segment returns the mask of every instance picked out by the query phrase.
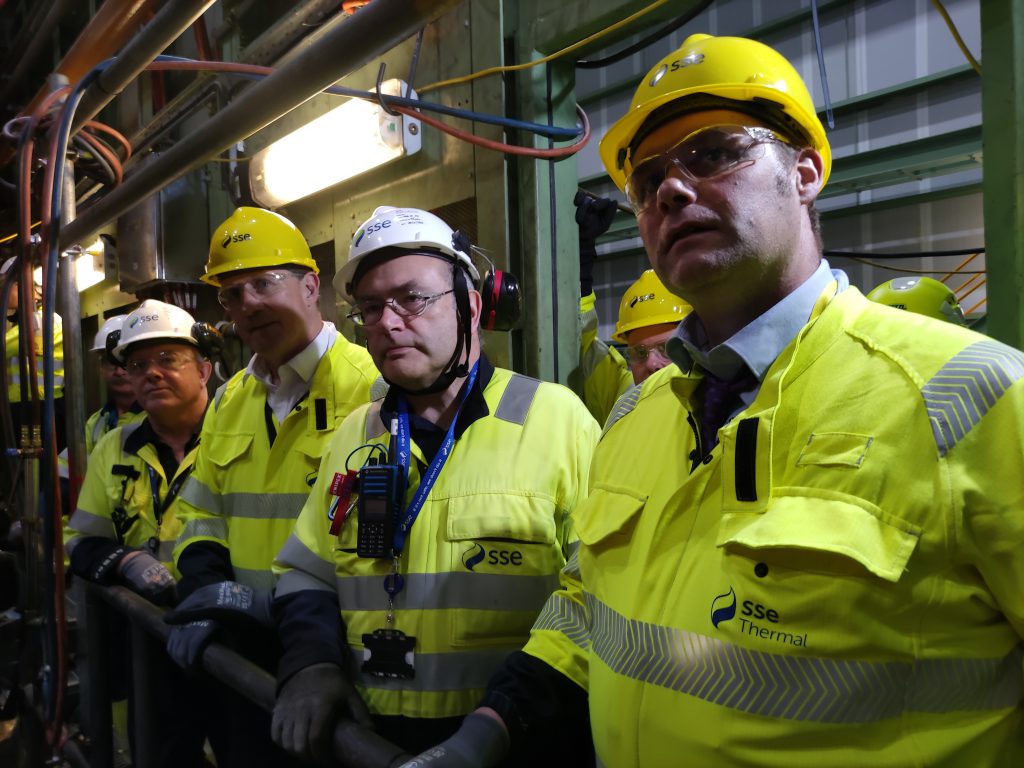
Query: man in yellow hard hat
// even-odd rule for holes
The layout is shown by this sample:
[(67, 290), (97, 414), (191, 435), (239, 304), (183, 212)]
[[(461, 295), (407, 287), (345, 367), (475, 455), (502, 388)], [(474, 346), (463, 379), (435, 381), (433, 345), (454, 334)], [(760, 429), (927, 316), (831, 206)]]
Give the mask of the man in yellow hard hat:
[(691, 311), (689, 304), (666, 289), (654, 270), (645, 270), (623, 295), (620, 305), (614, 340), (626, 345), (628, 365), (634, 382), (639, 385), (650, 376), (671, 363), (666, 351), (666, 344), (675, 332), (678, 325)]
[[(319, 269), (302, 234), (289, 220), (271, 211), (242, 206), (214, 231), (203, 281), (218, 288), (218, 298), (242, 340), (255, 352), (248, 364), (217, 391), (206, 418), (194, 470), (180, 495), (182, 530), (174, 551), (174, 563), (180, 572), (179, 595), (190, 609), (223, 607), (226, 602), (254, 610), (268, 606), (274, 583), (270, 564), (287, 539), (319, 470), (321, 457), (331, 435), (350, 411), (367, 401), (377, 372), (366, 349), (346, 340), (331, 323), (323, 320), (319, 307)], [(287, 758), (269, 741), (269, 715), (239, 698), (225, 704), (223, 730), (233, 765), (279, 765)], [(223, 616), (173, 627), (167, 648), (177, 663), (194, 672), (199, 666), (204, 648), (216, 635), (230, 631)], [(273, 669), (278, 651), (273, 630), (251, 625), (233, 636), (240, 649), (255, 661)], [(260, 613), (253, 623), (269, 622), (269, 616)]]
[(867, 298), (878, 303), (960, 325), (966, 325), (964, 312), (954, 291), (942, 282), (926, 276), (907, 276), (890, 279), (880, 284), (867, 294)]
[(780, 768), (796, 765), (1004, 766), (1024, 760), (1024, 482), (1024, 353), (963, 328), (880, 306), (866, 298), (823, 261), (814, 203), (829, 175), (832, 154), (808, 92), (793, 66), (776, 51), (750, 39), (694, 35), (656, 65), (640, 83), (628, 113), (610, 128), (600, 147), (604, 165), (631, 202), (651, 264), (666, 286), (694, 306), (666, 350), (675, 363), (649, 377), (607, 424), (591, 470), (591, 495), (573, 514), (580, 545), (522, 652), (509, 657), (479, 708), (456, 735), (414, 764), (490, 766), (506, 742), (541, 742), (567, 712), (588, 707), (598, 764), (615, 768), (726, 765)]

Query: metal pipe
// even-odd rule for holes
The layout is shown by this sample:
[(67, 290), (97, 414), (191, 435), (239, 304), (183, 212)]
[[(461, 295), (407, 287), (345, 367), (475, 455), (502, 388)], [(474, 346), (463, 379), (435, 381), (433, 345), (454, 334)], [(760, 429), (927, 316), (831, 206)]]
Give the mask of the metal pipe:
[(110, 686), (111, 668), (108, 642), (104, 635), (104, 628), (109, 626), (111, 610), (104, 604), (102, 590), (98, 588), (85, 588), (84, 593), (84, 626), (86, 646), (87, 673), (82, 681), (89, 729), (87, 733), (91, 740), (90, 763), (94, 768), (107, 767), (113, 765), (112, 706)]
[[(66, 502), (70, 510), (77, 497), (86, 464), (85, 431), (86, 416), (85, 399), (85, 388), (77, 385), (85, 380), (82, 352), (83, 348), (80, 321), (81, 313), (80, 296), (77, 289), (76, 266), (73, 260), (74, 250), (62, 255), (58, 262), (57, 278), (59, 310), (65, 320), (62, 324), (62, 345), (63, 351), (65, 420), (66, 442), (69, 459), (69, 468), (75, 471), (69, 477), (69, 491), (73, 497)], [(76, 204), (73, 162), (66, 160), (63, 181), (62, 208), (60, 213), (62, 225), (73, 220), (76, 214)], [(60, 514), (60, 510), (55, 510), (55, 514)]]
[[(239, 56), (239, 63), (271, 65), (281, 52), (297, 53), (317, 36), (347, 19), (342, 13), (323, 21), (329, 10), (337, 9), (337, 0), (304, 0), (246, 47)], [(134, 153), (124, 166), (126, 172), (136, 164), (144, 149), (155, 142), (208, 98), (212, 88), (217, 94), (219, 108), (227, 92), (223, 84), (224, 79), (213, 73), (202, 73), (187, 85), (149, 122), (129, 138)], [(320, 24), (317, 28), (296, 43), (296, 39), (303, 34), (305, 27)], [(236, 16), (242, 12), (240, 5), (227, 12)]]
[(166, 655), (162, 644), (154, 638), (144, 627), (133, 621), (131, 625), (131, 668), (132, 672), (130, 708), (132, 712), (131, 725), (133, 734), (132, 751), (132, 764), (137, 768), (148, 768), (159, 765), (163, 756), (158, 754), (157, 731), (158, 704), (157, 697), (167, 695), (159, 689), (159, 678), (156, 672), (164, 662)]
[(68, 247), (126, 211), (136, 203), (199, 166), (231, 145), (246, 138), (306, 101), (341, 78), (397, 44), (456, 5), (459, 0), (441, 0), (431, 3), (408, 0), (375, 0), (273, 74), (255, 84), (206, 123), (203, 128), (191, 134), (126, 180), (123, 184), (93, 204), (88, 211), (64, 228), (60, 240), (62, 247)]
[[(79, 35), (54, 71), (67, 77), (71, 83), (76, 83), (99, 62), (115, 54), (118, 50), (135, 32), (164, 0), (106, 0)], [(44, 85), (22, 114), (29, 114), (50, 91)]]
[(112, 64), (99, 75), (96, 81), (87, 89), (77, 110), (72, 127), (72, 133), (80, 129), (85, 122), (91, 119), (143, 71), (160, 54), (167, 48), (203, 14), (216, 0), (169, 0), (150, 22), (120, 51)]
[[(267, 712), (274, 707), (276, 685), (273, 677), (262, 668), (219, 643), (212, 643), (203, 651), (202, 664), (206, 672), (252, 701)], [(333, 741), (336, 759), (348, 768), (378, 768), (400, 764), (399, 759), (403, 754), (402, 750), (379, 735), (348, 720), (341, 720), (336, 724)], [(163, 620), (164, 611), (123, 587), (103, 587), (89, 583), (86, 590), (95, 598), (101, 598), (130, 619), (133, 624), (166, 641), (170, 630)]]

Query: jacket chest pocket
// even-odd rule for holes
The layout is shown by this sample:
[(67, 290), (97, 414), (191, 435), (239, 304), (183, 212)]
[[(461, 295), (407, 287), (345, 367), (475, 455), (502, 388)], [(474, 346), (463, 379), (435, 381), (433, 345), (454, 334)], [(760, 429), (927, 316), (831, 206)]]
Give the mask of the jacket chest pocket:
[(250, 434), (230, 434), (216, 433), (204, 438), (203, 450), (209, 458), (210, 462), (219, 469), (224, 470), (250, 455), (254, 437)]
[(447, 503), (446, 538), (448, 553), (448, 573), (442, 578), (451, 593), (438, 601), (446, 608), (451, 608), (451, 641), (454, 646), (520, 645), (526, 640), (533, 622), (550, 593), (557, 587), (557, 575), (564, 562), (562, 547), (564, 524), (558, 518), (562, 514), (551, 499), (494, 493), (449, 499)]
[(772, 499), (764, 514), (731, 513), (723, 516), (716, 543), (728, 553), (750, 558), (770, 565), (776, 563), (787, 572), (815, 573), (838, 576), (873, 577), (892, 583), (899, 581), (919, 540), (920, 529), (859, 499), (792, 495)]

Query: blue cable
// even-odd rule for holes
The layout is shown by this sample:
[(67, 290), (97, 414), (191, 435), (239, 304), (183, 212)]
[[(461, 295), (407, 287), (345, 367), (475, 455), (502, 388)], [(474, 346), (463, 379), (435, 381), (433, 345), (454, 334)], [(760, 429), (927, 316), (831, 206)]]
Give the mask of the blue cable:
[[(379, 99), (376, 93), (339, 86), (331, 86), (322, 93), (362, 99), (376, 103), (383, 99), (385, 104), (429, 111), (482, 123), (496, 125), (511, 129), (528, 131), (539, 135), (557, 140), (569, 140), (578, 138), (583, 130), (579, 127), (567, 128), (552, 126), (450, 107), (442, 104), (397, 96), (383, 95)], [(194, 59), (162, 55), (155, 58), (158, 61), (199, 63)], [(260, 80), (267, 76), (253, 73), (224, 72), (220, 74), (233, 75), (247, 79)]]

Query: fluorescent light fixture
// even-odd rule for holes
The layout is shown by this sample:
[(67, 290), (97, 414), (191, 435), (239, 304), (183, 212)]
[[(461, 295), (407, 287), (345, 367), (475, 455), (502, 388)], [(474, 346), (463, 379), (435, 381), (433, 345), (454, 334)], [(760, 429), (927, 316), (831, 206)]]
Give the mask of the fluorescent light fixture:
[[(74, 255), (75, 277), (77, 289), (80, 293), (88, 288), (101, 282), (105, 279), (104, 264), (105, 244), (101, 238), (97, 238), (93, 243), (79, 253)], [(33, 272), (34, 278), (37, 285), (42, 285), (42, 267), (36, 267)], [(70, 256), (75, 252), (65, 252), (65, 256)]]
[[(276, 208), (310, 195), (398, 158), (417, 153), (421, 147), (421, 126), (418, 120), (402, 115), (393, 116), (386, 113), (374, 102), (353, 98), (275, 142), (254, 155), (250, 160), (249, 177), (254, 200), (267, 207)], [(382, 85), (383, 93), (390, 95), (404, 95), (405, 83), (400, 80), (387, 80)]]

